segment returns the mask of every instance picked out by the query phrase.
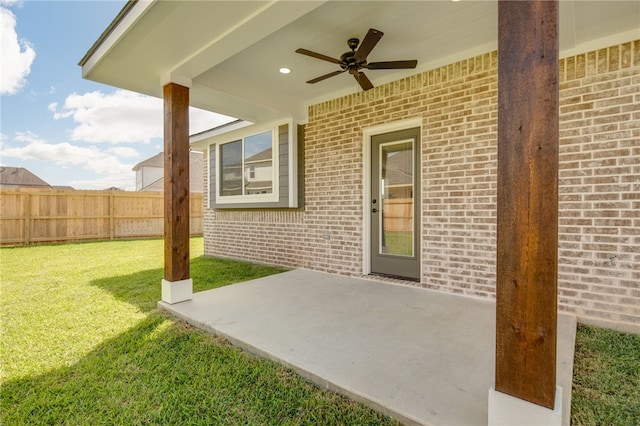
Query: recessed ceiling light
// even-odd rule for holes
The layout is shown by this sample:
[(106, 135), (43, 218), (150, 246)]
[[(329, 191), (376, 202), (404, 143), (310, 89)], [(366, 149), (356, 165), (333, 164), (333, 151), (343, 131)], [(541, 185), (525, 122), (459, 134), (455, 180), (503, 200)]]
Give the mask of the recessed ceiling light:
[(279, 72), (282, 74), (287, 74), (291, 73), (291, 69), (290, 69), (286, 67), (283, 67), (279, 69)]

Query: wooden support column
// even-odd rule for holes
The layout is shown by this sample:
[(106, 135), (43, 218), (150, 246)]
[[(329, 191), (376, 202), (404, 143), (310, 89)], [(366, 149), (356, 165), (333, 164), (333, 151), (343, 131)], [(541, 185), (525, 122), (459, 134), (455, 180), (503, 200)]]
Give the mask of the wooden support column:
[(557, 278), (558, 217), (558, 145), (559, 141), (558, 30), (558, 6), (556, 1), (535, 0), (531, 1), (498, 1), (498, 120), (497, 277), (495, 390), (553, 410), (556, 388)]
[(190, 202), (189, 195), (189, 88), (174, 83), (170, 83), (164, 86), (164, 263), (163, 300), (169, 303), (176, 303), (191, 298), (191, 287), (189, 261), (189, 238), (190, 234), (189, 215)]

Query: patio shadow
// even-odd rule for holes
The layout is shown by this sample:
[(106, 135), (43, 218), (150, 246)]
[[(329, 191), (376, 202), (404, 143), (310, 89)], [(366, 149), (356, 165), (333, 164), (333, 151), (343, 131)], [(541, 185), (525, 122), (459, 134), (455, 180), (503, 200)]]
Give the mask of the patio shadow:
[(116, 276), (98, 279), (91, 281), (90, 285), (96, 286), (108, 292), (119, 300), (135, 306), (143, 312), (149, 312), (155, 309), (158, 299), (160, 301), (161, 293), (160, 283), (163, 276), (163, 270), (160, 268), (137, 272), (133, 274)]
[[(190, 268), (193, 281), (193, 291), (198, 292), (286, 271), (286, 269), (232, 260), (201, 256), (191, 260)], [(149, 312), (155, 309), (161, 297), (161, 281), (163, 277), (163, 268), (156, 268), (142, 271), (127, 275), (114, 276), (91, 281), (90, 284), (98, 287), (108, 292), (118, 299), (135, 306), (143, 312)]]
[(347, 401), (337, 405), (338, 395), (321, 391), (276, 364), (262, 361), (204, 332), (184, 331), (189, 326), (159, 313), (152, 313), (125, 332), (100, 344), (76, 363), (35, 376), (16, 379), (4, 383), (1, 390), (0, 422), (4, 424), (287, 424), (310, 424), (319, 419), (323, 424), (337, 424), (344, 418), (346, 424), (391, 424), (383, 416)]

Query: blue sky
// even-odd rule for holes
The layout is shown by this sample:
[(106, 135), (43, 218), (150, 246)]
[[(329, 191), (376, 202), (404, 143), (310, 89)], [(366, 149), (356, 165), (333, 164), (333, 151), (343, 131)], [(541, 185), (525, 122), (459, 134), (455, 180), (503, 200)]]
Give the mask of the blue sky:
[[(117, 15), (127, 1), (120, 0), (98, 1), (31, 1), (0, 0), (1, 84), (0, 165), (26, 168), (52, 185), (68, 185), (78, 189), (102, 189), (113, 187), (131, 190), (135, 188), (135, 174), (131, 169), (137, 163), (162, 151), (162, 101), (82, 79), (78, 63), (94, 42)], [(191, 129), (193, 133), (216, 126), (230, 118), (199, 111), (191, 111)]]

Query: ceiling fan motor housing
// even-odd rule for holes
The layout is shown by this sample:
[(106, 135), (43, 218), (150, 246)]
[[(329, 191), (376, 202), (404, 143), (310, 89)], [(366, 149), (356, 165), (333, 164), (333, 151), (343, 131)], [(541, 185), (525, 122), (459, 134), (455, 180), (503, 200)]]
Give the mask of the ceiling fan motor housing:
[(354, 51), (352, 51), (343, 53), (340, 58), (341, 62), (341, 67), (346, 70), (348, 68), (350, 72), (352, 71), (356, 71), (366, 65), (366, 61), (361, 62), (357, 62)]
[(342, 69), (347, 70), (352, 74), (356, 72), (365, 65), (366, 65), (366, 61), (358, 63), (355, 57), (356, 50), (360, 42), (358, 38), (350, 38), (347, 43), (351, 51), (343, 53), (340, 57), (341, 65)]

